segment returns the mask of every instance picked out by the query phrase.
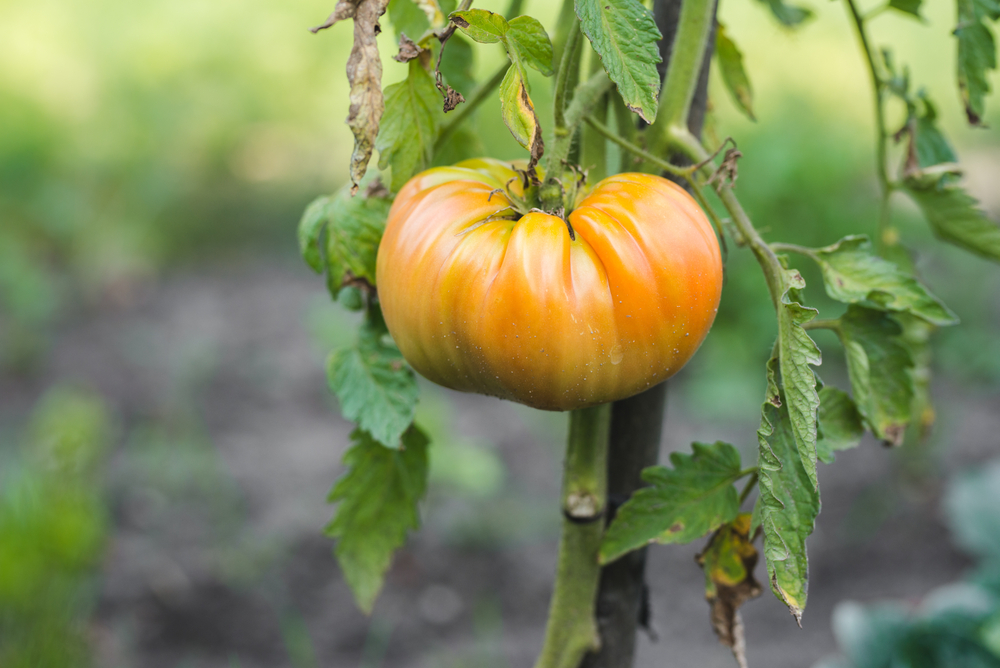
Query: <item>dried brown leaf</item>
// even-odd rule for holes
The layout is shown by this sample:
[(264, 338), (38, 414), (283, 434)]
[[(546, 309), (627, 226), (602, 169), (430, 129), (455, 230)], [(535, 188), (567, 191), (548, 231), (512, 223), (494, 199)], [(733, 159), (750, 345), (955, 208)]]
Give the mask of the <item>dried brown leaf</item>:
[(418, 44), (408, 37), (404, 33), (400, 33), (399, 48), (399, 52), (393, 59), (401, 63), (405, 63), (419, 56), (423, 50)]

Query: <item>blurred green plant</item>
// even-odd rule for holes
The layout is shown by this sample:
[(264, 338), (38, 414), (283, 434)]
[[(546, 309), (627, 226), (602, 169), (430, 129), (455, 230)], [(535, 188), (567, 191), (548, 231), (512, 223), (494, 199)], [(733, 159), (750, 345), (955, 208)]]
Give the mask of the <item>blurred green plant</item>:
[(106, 403), (93, 393), (61, 385), (50, 391), (35, 409), (16, 464), (0, 481), (0, 664), (6, 668), (72, 668), (91, 664), (86, 619), (95, 599), (94, 578), (106, 546), (109, 525), (101, 480), (101, 466), (112, 436), (112, 420)]
[(994, 460), (990, 465), (959, 476), (950, 483), (945, 499), (946, 516), (956, 544), (979, 559), (978, 566), (964, 581), (943, 586), (932, 591), (916, 606), (897, 603), (867, 605), (851, 602), (841, 603), (834, 612), (834, 631), (843, 656), (822, 661), (815, 668), (997, 668), (1000, 664), (1000, 460)]

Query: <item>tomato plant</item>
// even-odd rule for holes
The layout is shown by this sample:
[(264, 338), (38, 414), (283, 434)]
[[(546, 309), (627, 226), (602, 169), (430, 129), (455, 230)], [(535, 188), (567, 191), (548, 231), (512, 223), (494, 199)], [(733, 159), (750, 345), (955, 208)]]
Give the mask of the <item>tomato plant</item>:
[(713, 229), (693, 198), (678, 186), (656, 175), (622, 174), (602, 180), (591, 191), (579, 194), (577, 206), (563, 218), (539, 211), (518, 212), (524, 194), (517, 172), (497, 161), (475, 160), (426, 171), (407, 182), (395, 199), (378, 252), (377, 277), (379, 300), (390, 334), (409, 363), (425, 377), (453, 389), (487, 394), (548, 410), (568, 410), (625, 398), (668, 378), (687, 362), (710, 329), (720, 298), (722, 271), (720, 252)]
[[(856, 233), (816, 249), (765, 238), (736, 196), (739, 149), (702, 131), (711, 54), (738, 108), (753, 118), (753, 91), (734, 37), (716, 18), (716, 0), (655, 0), (652, 13), (640, 0), (564, 0), (552, 36), (514, 0), (504, 15), (443, 0), (340, 0), (319, 31), (351, 17), (355, 45), (346, 68), (352, 89), (348, 121), (355, 138), (350, 187), (310, 204), (298, 229), (303, 256), (343, 306), (365, 312), (357, 343), (332, 354), (327, 374), (345, 416), (357, 424), (343, 475), (330, 495), (339, 505), (329, 529), (339, 562), (362, 610), (370, 611), (395, 551), (419, 524), (419, 503), (426, 489), (428, 439), (413, 419), (419, 394), (414, 369), (440, 384), (570, 413), (561, 505), (564, 520), (550, 614), (537, 668), (630, 666), (642, 595), (642, 555), (647, 546), (707, 540), (701, 556), (713, 628), (741, 666), (747, 662), (739, 606), (762, 591), (753, 574), (761, 543), (769, 588), (800, 624), (808, 600), (807, 541), (820, 511), (818, 467), (858, 444), (866, 431), (887, 445), (900, 446), (931, 426), (928, 382), (934, 329), (957, 324), (957, 317), (922, 283), (890, 213), (894, 193), (906, 195), (921, 209), (935, 236), (988, 259), (1000, 262), (1000, 229), (961, 187), (955, 154), (938, 126), (936, 106), (886, 48), (875, 50), (868, 26), (883, 14), (921, 16), (922, 0), (895, 0), (863, 10), (857, 0), (842, 0), (868, 66), (875, 106), (877, 174), (882, 209), (872, 238)], [(745, 467), (738, 449), (727, 443), (693, 443), (690, 453), (672, 453), (669, 466), (656, 466), (664, 397), (662, 382), (691, 356), (712, 324), (722, 282), (722, 257), (715, 239), (750, 252), (760, 268), (774, 314), (775, 341), (766, 362), (755, 462)], [(957, 0), (957, 88), (970, 125), (980, 126), (996, 53), (990, 24), (1000, 18), (1000, 6), (985, 0)], [(497, 91), (503, 123), (528, 155), (517, 165), (474, 156), (469, 116)], [(377, 39), (387, 7), (407, 72), (405, 79), (383, 88)], [(814, 330), (829, 330), (844, 348), (849, 388), (824, 384)], [(800, 261), (817, 265), (826, 294), (838, 309), (822, 313), (808, 303)], [(476, 48), (502, 48), (508, 60), (494, 74), (477, 82), (470, 68)], [(533, 101), (528, 70), (553, 79), (551, 116), (540, 120)], [(809, 9), (765, 0), (777, 19), (788, 28), (807, 23)], [(377, 150), (379, 178), (367, 173)]]

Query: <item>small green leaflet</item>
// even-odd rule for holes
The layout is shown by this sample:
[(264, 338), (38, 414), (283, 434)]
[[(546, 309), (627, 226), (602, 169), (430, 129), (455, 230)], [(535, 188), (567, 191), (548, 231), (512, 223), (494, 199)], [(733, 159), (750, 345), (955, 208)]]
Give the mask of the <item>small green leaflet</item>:
[(777, 308), (778, 330), (778, 357), (780, 361), (783, 395), (788, 403), (786, 408), (799, 454), (813, 488), (818, 488), (816, 469), (817, 412), (819, 405), (815, 373), (810, 366), (819, 366), (822, 362), (821, 352), (802, 325), (814, 319), (818, 312), (797, 302), (798, 294), (806, 285), (798, 270), (787, 269), (782, 273), (783, 293)]
[(351, 435), (352, 445), (342, 460), (348, 471), (334, 486), (328, 498), (331, 503), (339, 502), (335, 517), (325, 530), (326, 534), (338, 540), (334, 552), (358, 605), (366, 614), (370, 614), (395, 550), (405, 542), (407, 532), (419, 528), (418, 503), (425, 493), (428, 468), (427, 437), (414, 424), (404, 433), (400, 450), (387, 450), (362, 429), (356, 429)]
[(890, 0), (889, 7), (921, 19), (920, 11), (922, 0)]
[(361, 278), (375, 285), (375, 265), (377, 250), (392, 201), (385, 198), (372, 196), (351, 196), (351, 187), (344, 187), (334, 196), (317, 198), (306, 208), (299, 226), (298, 234), (301, 253), (307, 264), (318, 273), (327, 273), (329, 290), (336, 300), (345, 282), (349, 278)]
[(980, 125), (985, 111), (985, 97), (990, 92), (989, 79), (989, 70), (995, 70), (997, 66), (995, 41), (992, 33), (985, 23), (987, 19), (995, 20), (1000, 17), (1000, 5), (994, 0), (957, 0), (958, 10), (958, 25), (953, 33), (958, 40), (958, 83), (969, 123), (973, 125)]
[(542, 24), (537, 20), (528, 16), (519, 16), (509, 22), (506, 37), (508, 46), (516, 55), (520, 61), (547, 76), (553, 76), (553, 46)]
[(916, 119), (915, 134), (915, 150), (919, 167), (924, 168), (939, 164), (958, 162), (955, 154), (947, 140), (937, 127), (937, 113), (936, 108), (926, 94), (921, 92), (920, 97), (924, 107), (924, 113)]
[(430, 165), (443, 114), (441, 107), (441, 97), (430, 74), (419, 64), (419, 58), (409, 61), (409, 72), (407, 78), (385, 89), (385, 110), (375, 146), (380, 154), (379, 169), (392, 168), (391, 190), (397, 192), (412, 176)]
[(370, 325), (361, 328), (357, 346), (338, 350), (330, 356), (327, 369), (328, 381), (333, 392), (337, 395), (344, 418), (354, 422), (385, 447), (395, 449), (400, 447), (400, 438), (412, 422), (419, 393), (414, 374), (396, 348), (383, 343), (381, 331)]
[(787, 4), (782, 0), (757, 0), (768, 5), (774, 16), (784, 25), (790, 27), (795, 27), (813, 15), (812, 11), (806, 8)]
[(836, 388), (827, 386), (819, 390), (820, 406), (818, 414), (819, 436), (817, 443), (817, 452), (819, 460), (825, 463), (832, 463), (835, 457), (834, 452), (853, 448), (858, 445), (864, 433), (862, 417), (853, 401), (848, 394)]
[(752, 120), (756, 120), (752, 108), (752, 88), (743, 65), (743, 56), (736, 45), (730, 38), (727, 31), (722, 23), (717, 23), (715, 51), (718, 64), (725, 84), (738, 108), (748, 117)]
[(840, 319), (838, 332), (846, 353), (848, 369), (855, 401), (873, 434), (888, 444), (897, 445), (902, 444), (906, 428), (911, 419), (911, 409), (914, 397), (914, 388), (911, 373), (913, 363), (910, 353), (899, 337), (903, 329), (888, 314), (852, 305)]
[(1000, 263), (1000, 227), (977, 208), (978, 202), (958, 186), (944, 183), (942, 178), (908, 178), (905, 182), (906, 190), (922, 210), (936, 236), (971, 252)]
[(738, 496), (733, 484), (741, 475), (740, 455), (734, 447), (721, 441), (713, 444), (692, 443), (693, 454), (672, 453), (670, 457), (673, 469), (661, 466), (645, 468), (641, 477), (652, 486), (640, 489), (620, 508), (605, 535), (600, 550), (600, 563), (608, 563), (631, 551), (653, 542), (665, 544), (687, 543), (702, 536), (735, 518), (739, 511)]
[(663, 38), (656, 25), (651, 12), (638, 0), (575, 0), (575, 11), (581, 22), (581, 28), (601, 58), (604, 67), (612, 81), (616, 84), (620, 95), (626, 106), (650, 124), (655, 120), (661, 78), (655, 66), (661, 61), (657, 43)]
[(813, 254), (822, 271), (827, 294), (835, 300), (849, 304), (857, 304), (877, 310), (910, 312), (935, 325), (944, 326), (957, 324), (958, 320), (955, 314), (913, 277), (902, 271), (894, 264), (876, 255), (868, 237), (851, 235), (833, 245), (815, 250)]
[(798, 452), (786, 401), (779, 387), (779, 366), (776, 358), (772, 358), (767, 365), (768, 388), (758, 431), (759, 453), (758, 467), (760, 497), (754, 511), (754, 523), (764, 530), (764, 551), (771, 588), (775, 595), (787, 605), (790, 611), (800, 625), (802, 613), (806, 605), (808, 584), (808, 563), (805, 540), (812, 532), (820, 507), (819, 493)]
[(455, 12), (448, 17), (467, 35), (472, 39), (480, 43), (495, 43), (502, 42), (509, 28), (509, 24), (503, 16), (483, 9), (473, 9)]

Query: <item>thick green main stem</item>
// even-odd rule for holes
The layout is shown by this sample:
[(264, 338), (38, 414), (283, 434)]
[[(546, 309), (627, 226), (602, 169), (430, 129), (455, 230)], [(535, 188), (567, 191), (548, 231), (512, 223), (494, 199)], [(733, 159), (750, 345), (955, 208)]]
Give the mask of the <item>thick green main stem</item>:
[(571, 411), (562, 496), (563, 523), (555, 586), (548, 619), (544, 647), (534, 668), (577, 668), (586, 652), (597, 649), (600, 642), (594, 615), (594, 610), (600, 575), (598, 552), (604, 529), (603, 518), (607, 503), (607, 459), (611, 404)]

